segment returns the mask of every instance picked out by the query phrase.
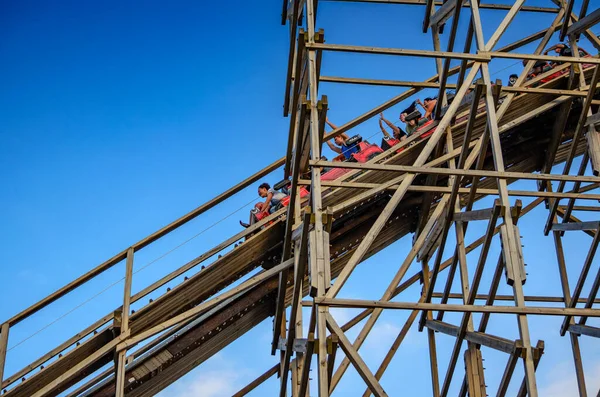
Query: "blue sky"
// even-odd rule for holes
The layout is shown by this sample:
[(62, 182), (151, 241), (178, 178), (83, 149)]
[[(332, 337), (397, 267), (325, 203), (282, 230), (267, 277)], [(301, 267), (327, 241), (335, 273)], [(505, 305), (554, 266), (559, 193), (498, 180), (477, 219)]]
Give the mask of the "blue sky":
[[(0, 2), (0, 110), (0, 183), (6, 188), (0, 198), (0, 277), (4, 282), (0, 318), (7, 319), (118, 252), (284, 155), (289, 121), (281, 116), (287, 57), (288, 29), (279, 24), (280, 2), (232, 2), (206, 5), (199, 2), (48, 2), (44, 1)], [(13, 373), (45, 351), (118, 305), (123, 267), (117, 267), (11, 330), (11, 347), (6, 373)], [(423, 8), (321, 1), (317, 28), (324, 28), (326, 40), (331, 43), (431, 49), (431, 36), (420, 32)], [(137, 256), (134, 292), (239, 230), (237, 222), (256, 198), (254, 185)], [(166, 391), (164, 395), (193, 396), (201, 386), (205, 395), (229, 395), (276, 362), (268, 353), (270, 324), (267, 320)], [(322, 75), (420, 81), (434, 74), (434, 60), (324, 53)], [(526, 286), (526, 294), (560, 293), (551, 240), (540, 233), (547, 212), (541, 207), (523, 220), (524, 243), (530, 278)], [(412, 386), (401, 381), (422, 377), (424, 389), (410, 390), (412, 396), (430, 394), (426, 337), (413, 329), (382, 382), (391, 395)], [(344, 290), (342, 296), (378, 298), (411, 245), (408, 237), (361, 265)], [(320, 93), (328, 95), (331, 121), (341, 125), (402, 91), (397, 88), (321, 84)], [(572, 370), (568, 339), (557, 337), (559, 319), (531, 319), (532, 334), (543, 333), (548, 351), (541, 362), (539, 379), (551, 380)], [(376, 367), (409, 313), (387, 312), (365, 346), (365, 360)], [(519, 14), (498, 46), (546, 27), (555, 15)], [(568, 255), (572, 285), (591, 239), (574, 234)], [(585, 365), (591, 375), (600, 373), (600, 349), (583, 338)], [(506, 359), (486, 350), (487, 363), (491, 391), (498, 381)], [(489, 332), (516, 338), (513, 317), (493, 317)], [(517, 61), (503, 60), (492, 63), (493, 79), (521, 71)], [(350, 395), (364, 384), (352, 369), (336, 391), (338, 395)], [(483, 10), (485, 37), (490, 36), (505, 13)], [(375, 118), (356, 128), (356, 132), (378, 143), (380, 137)], [(469, 12), (464, 12), (456, 48), (462, 49)], [(25, 339), (90, 298), (86, 304), (30, 339)], [(452, 339), (438, 348), (442, 364), (448, 359)], [(270, 380), (255, 395), (271, 394), (278, 382)], [(467, 242), (477, 237), (485, 225), (470, 226)], [(396, 120), (402, 104), (385, 113), (390, 120)], [(354, 312), (336, 311), (340, 324)], [(528, 5), (551, 6), (551, 1), (527, 1)], [(498, 252), (492, 251), (488, 265), (491, 272)], [(165, 257), (160, 257), (188, 239), (192, 240)], [(405, 294), (407, 300), (413, 300), (418, 287)], [(280, 171), (266, 180), (279, 181)], [(522, 184), (523, 188), (535, 190), (534, 184)], [(530, 53), (535, 43), (521, 50)], [(468, 258), (473, 265), (477, 251)]]

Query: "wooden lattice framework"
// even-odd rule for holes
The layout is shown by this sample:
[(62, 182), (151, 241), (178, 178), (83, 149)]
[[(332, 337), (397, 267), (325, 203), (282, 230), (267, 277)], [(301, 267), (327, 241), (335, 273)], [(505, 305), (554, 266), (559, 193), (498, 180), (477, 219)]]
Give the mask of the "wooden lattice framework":
[[(535, 370), (545, 349), (542, 341), (533, 345), (527, 318), (532, 315), (563, 316), (561, 335), (569, 335), (580, 397), (594, 394), (586, 385), (578, 338), (600, 337), (600, 329), (586, 325), (588, 317), (600, 317), (600, 310), (594, 307), (600, 283), (600, 272), (591, 265), (600, 239), (600, 222), (582, 222), (574, 216), (573, 211), (597, 211), (599, 207), (576, 205), (576, 200), (599, 201), (600, 177), (584, 174), (588, 163), (600, 171), (600, 138), (595, 128), (600, 124), (596, 94), (600, 71), (600, 58), (560, 57), (567, 86), (532, 86), (558, 69), (526, 81), (527, 73), (537, 60), (557, 61), (555, 56), (540, 55), (557, 30), (576, 50), (578, 35), (583, 35), (600, 51), (600, 41), (589, 29), (600, 21), (600, 9), (588, 10), (591, 1), (583, 0), (579, 15), (573, 14), (574, 0), (552, 0), (553, 7), (529, 7), (519, 0), (508, 6), (461, 1), (406, 0), (370, 1), (397, 7), (424, 5), (423, 32), (432, 31), (434, 51), (366, 47), (325, 43), (323, 31), (317, 31), (317, 1), (284, 0), (282, 22), (290, 25), (290, 50), (283, 114), (291, 119), (287, 155), (217, 197), (137, 243), (51, 295), (0, 325), (0, 381), (7, 396), (53, 396), (76, 385), (67, 395), (153, 395), (269, 315), (274, 315), (271, 351), (280, 361), (235, 396), (245, 395), (274, 374), (280, 374), (280, 395), (304, 396), (309, 394), (309, 371), (317, 374), (317, 389), (310, 392), (323, 397), (332, 393), (351, 364), (366, 383), (365, 395), (387, 396), (379, 381), (413, 323), (428, 336), (432, 396), (447, 396), (461, 352), (466, 366), (460, 396), (484, 397), (487, 392), (480, 346), (507, 353), (507, 363), (497, 395), (505, 396), (517, 363), (522, 362), (525, 375), (518, 395), (538, 396)], [(291, 181), (291, 204), (234, 236), (137, 293), (131, 291), (135, 253), (188, 222), (280, 167)], [(3, 375), (10, 328), (114, 266), (125, 262), (123, 305), (8, 378)], [(425, 88), (438, 89), (435, 130), (427, 140), (415, 135), (366, 163), (337, 163), (321, 161), (321, 143), (357, 126)], [(365, 259), (409, 231), (388, 226), (392, 216), (418, 207), (413, 246), (379, 301), (337, 298), (352, 272)], [(322, 54), (331, 51), (435, 58), (438, 74), (424, 82), (361, 79), (320, 75)], [(563, 296), (525, 296), (523, 286), (526, 276), (517, 221), (542, 202), (549, 208), (544, 233), (553, 237)], [(407, 87), (406, 91), (326, 135), (327, 98), (319, 93), (319, 82)], [(378, 369), (368, 368), (358, 351), (384, 309), (410, 311), (410, 316)], [(551, 111), (551, 137), (535, 147), (544, 151), (539, 164), (522, 158), (508, 165), (504, 158), (512, 154), (500, 137)], [(552, 25), (505, 47), (494, 49), (518, 12), (539, 12), (556, 14)], [(571, 292), (563, 250), (563, 233), (585, 233), (593, 238), (577, 284)], [(130, 305), (244, 238), (248, 241), (197, 273), (193, 278), (133, 315)], [(491, 80), (489, 63), (498, 58), (521, 59), (528, 61), (514, 86), (507, 87)], [(380, 205), (370, 207), (372, 222), (363, 231), (336, 231), (334, 223), (376, 197)], [(491, 314), (515, 314), (520, 338), (511, 340), (485, 332)], [(484, 7), (509, 11), (488, 41), (484, 40), (480, 12)], [(436, 352), (436, 332), (456, 337), (449, 366), (440, 368)], [(478, 294), (491, 245), (502, 244), (488, 293)], [(469, 28), (463, 52), (455, 52), (455, 40), (461, 9), (470, 8)], [(468, 246), (464, 238), (469, 221), (488, 221), (487, 233)], [(364, 308), (364, 312), (340, 326), (329, 310), (335, 307)], [(419, 280), (423, 285), (421, 295), (413, 303), (391, 300)], [(178, 337), (200, 346), (193, 353), (173, 352), (163, 347)], [(336, 181), (321, 181), (321, 166), (355, 169)], [(345, 233), (361, 242), (339, 256), (332, 252)], [(508, 190), (509, 182), (528, 179), (538, 181), (538, 191)], [(153, 370), (141, 371), (137, 363), (168, 353), (172, 355)], [(457, 238), (453, 257), (443, 261), (444, 248), (452, 228)], [(473, 210), (474, 201), (484, 196), (498, 197), (491, 209)], [(480, 246), (481, 252), (473, 275), (468, 275), (467, 254)], [(261, 264), (269, 270), (259, 271), (226, 292), (218, 292)], [(462, 321), (457, 326), (443, 321), (444, 312), (461, 312)], [(511, 296), (497, 296), (498, 284), (504, 279), (514, 290)], [(591, 270), (597, 271), (588, 297), (582, 297), (582, 290)], [(299, 187), (310, 185), (310, 206), (303, 206)], [(436, 291), (438, 275), (447, 269), (449, 275), (442, 293)], [(512, 52), (541, 39), (533, 55)], [(345, 333), (365, 319), (365, 323), (353, 343)], [(442, 51), (440, 35), (445, 24), (449, 25), (446, 51)], [(422, 269), (410, 278), (405, 275), (416, 258)], [(454, 277), (459, 276), (462, 288), (459, 294), (450, 292)], [(570, 169), (576, 156), (582, 156), (581, 166), (574, 175)], [(511, 196), (535, 198), (525, 208)], [(232, 279), (215, 288), (214, 275)], [(563, 173), (552, 174), (552, 165), (564, 162)], [(445, 90), (456, 89), (455, 98), (448, 104)], [(338, 346), (345, 356), (335, 368)], [(531, 306), (528, 301), (551, 303), (555, 306)], [(462, 60), (459, 67), (450, 68), (450, 59)], [(456, 122), (460, 112), (468, 115), (460, 126)], [(459, 82), (450, 85), (447, 77), (457, 74)], [(477, 328), (472, 313), (483, 313)], [(234, 261), (237, 266), (231, 275), (225, 272)], [(303, 318), (302, 307), (310, 308), (310, 317)], [(151, 342), (134, 352), (134, 347), (145, 340)], [(522, 107), (524, 97), (536, 106)], [(514, 306), (494, 304), (513, 299)], [(461, 299), (463, 304), (449, 304), (450, 299)], [(567, 182), (573, 182), (573, 190), (565, 191)], [(77, 349), (61, 354), (77, 343)], [(311, 299), (302, 301), (308, 290)], [(308, 335), (302, 335), (307, 321)]]

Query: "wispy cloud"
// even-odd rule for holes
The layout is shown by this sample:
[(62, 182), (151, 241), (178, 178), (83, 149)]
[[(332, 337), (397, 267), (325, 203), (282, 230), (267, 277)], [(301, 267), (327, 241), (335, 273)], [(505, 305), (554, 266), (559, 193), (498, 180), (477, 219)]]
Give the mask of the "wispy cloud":
[[(548, 378), (551, 382), (540, 388), (540, 395), (546, 397), (578, 397), (579, 395), (577, 383), (571, 363), (571, 368), (567, 368), (567, 363), (562, 363), (555, 366), (550, 372)], [(586, 367), (586, 386), (588, 395), (595, 395), (600, 387), (600, 361), (592, 366), (588, 372)]]
[(218, 354), (211, 359), (211, 370), (205, 370), (202, 366), (190, 374), (191, 376), (185, 377), (160, 393), (159, 392), (158, 397), (214, 397), (230, 396), (236, 392), (245, 385), (244, 380), (244, 371), (236, 370), (233, 364), (227, 360), (222, 355)]

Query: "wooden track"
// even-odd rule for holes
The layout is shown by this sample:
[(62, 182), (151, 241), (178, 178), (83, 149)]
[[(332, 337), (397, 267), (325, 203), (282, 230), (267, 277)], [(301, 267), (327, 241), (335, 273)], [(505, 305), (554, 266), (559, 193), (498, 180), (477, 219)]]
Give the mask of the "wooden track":
[[(274, 313), (278, 278), (274, 277), (196, 319), (158, 345), (146, 348), (127, 366), (126, 379), (135, 379), (126, 385), (127, 396), (147, 396), (156, 394)], [(130, 318), (131, 334), (136, 335), (203, 302), (219, 293), (248, 273), (261, 266), (268, 268), (280, 263), (281, 247), (284, 234), (285, 216), (281, 216), (270, 225), (187, 280), (133, 314)], [(541, 170), (550, 138), (549, 133), (556, 116), (557, 105), (529, 120), (523, 121), (503, 131), (502, 140), (503, 153), (508, 171), (529, 173)], [(332, 276), (337, 276), (390, 197), (390, 193), (384, 192), (375, 197), (360, 203), (350, 209), (335, 213), (331, 237)], [(119, 333), (109, 324), (79, 346), (9, 390), (4, 396), (29, 397), (100, 348), (111, 342)], [(367, 254), (371, 256), (415, 230), (423, 193), (412, 192), (404, 198)], [(505, 126), (555, 99), (554, 95), (522, 94), (513, 101), (501, 124)], [(55, 395), (67, 389), (113, 360), (113, 353), (107, 353), (73, 376), (63, 380), (46, 395)], [(384, 183), (397, 174), (384, 171), (351, 171), (342, 178), (347, 181), (370, 183)], [(105, 377), (97, 379), (84, 395), (111, 396), (115, 394), (113, 372), (108, 371)], [(333, 206), (357, 195), (360, 191), (356, 189), (330, 188), (324, 192), (324, 207)], [(384, 164), (412, 165), (425, 142), (421, 141), (401, 153), (390, 155)], [(570, 117), (554, 163), (564, 162), (568, 151), (568, 143), (576, 122), (575, 116)], [(466, 121), (462, 121), (452, 127), (454, 147), (461, 147)], [(473, 141), (484, 132), (485, 114), (481, 114), (473, 131)], [(546, 88), (563, 88), (567, 76), (542, 85)], [(480, 187), (495, 188), (495, 180), (482, 178)], [(447, 186), (445, 178), (438, 178), (438, 186)], [(586, 147), (582, 140), (577, 154), (582, 154)], [(291, 287), (288, 283), (287, 305), (291, 300)], [(577, 115), (577, 102), (571, 115)], [(437, 196), (430, 210), (434, 210), (437, 203)], [(486, 168), (493, 169), (490, 158)]]

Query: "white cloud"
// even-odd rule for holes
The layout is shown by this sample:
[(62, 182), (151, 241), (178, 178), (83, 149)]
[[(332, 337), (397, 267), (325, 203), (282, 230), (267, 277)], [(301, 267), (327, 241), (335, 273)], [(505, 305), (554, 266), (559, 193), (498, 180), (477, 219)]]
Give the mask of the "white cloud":
[(199, 375), (189, 382), (183, 382), (176, 384), (173, 390), (163, 391), (158, 396), (171, 397), (213, 397), (230, 396), (239, 389), (235, 386), (238, 378), (234, 371), (208, 371)]
[(245, 370), (240, 371), (235, 369), (233, 364), (223, 358), (221, 354), (217, 354), (210, 359), (210, 369), (206, 369), (201, 366), (189, 374), (158, 394), (158, 397), (215, 397), (230, 396), (236, 392), (245, 385), (243, 377), (247, 371)]
[[(545, 385), (547, 386), (540, 387), (540, 396), (549, 397), (578, 397), (579, 395), (577, 383), (571, 362), (571, 368), (567, 368), (567, 363), (561, 363), (553, 368), (549, 374), (548, 378), (551, 381)], [(588, 395), (595, 395), (600, 386), (600, 363), (595, 363), (591, 370), (585, 370), (586, 386)]]

